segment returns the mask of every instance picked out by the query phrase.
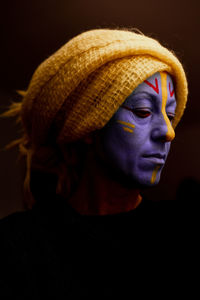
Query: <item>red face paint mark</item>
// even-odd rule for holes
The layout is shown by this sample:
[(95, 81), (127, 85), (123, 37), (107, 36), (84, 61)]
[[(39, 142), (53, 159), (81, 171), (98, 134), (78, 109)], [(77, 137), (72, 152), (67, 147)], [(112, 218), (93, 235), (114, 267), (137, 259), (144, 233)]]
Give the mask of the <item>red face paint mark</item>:
[(155, 80), (155, 86), (151, 83), (146, 80), (143, 81), (152, 88), (153, 88), (154, 92), (155, 91), (158, 95), (159, 93), (158, 81), (156, 77)]
[(174, 88), (171, 92), (171, 86), (169, 81), (169, 90), (170, 96), (171, 98), (174, 94)]

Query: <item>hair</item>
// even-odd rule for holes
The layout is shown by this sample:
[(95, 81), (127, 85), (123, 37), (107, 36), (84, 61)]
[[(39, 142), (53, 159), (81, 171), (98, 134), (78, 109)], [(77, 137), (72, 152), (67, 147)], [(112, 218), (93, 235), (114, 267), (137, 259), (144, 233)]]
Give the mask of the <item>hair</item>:
[[(51, 140), (51, 143), (47, 145), (42, 145), (33, 152), (31, 161), (30, 172), (30, 188), (24, 181), (24, 191), (23, 204), (25, 209), (31, 209), (34, 204), (44, 195), (50, 193), (55, 193), (64, 197), (70, 197), (73, 192), (75, 191), (80, 180), (85, 163), (88, 149), (88, 144), (81, 139), (74, 142), (58, 145), (55, 140)], [(21, 109), (21, 102), (14, 101), (8, 106), (6, 111), (0, 115), (0, 117), (14, 117), (18, 116), (16, 119), (16, 124), (21, 123), (21, 119), (17, 112)], [(29, 148), (24, 140), (24, 147), (20, 142), (22, 138), (12, 141), (3, 148), (6, 150), (10, 149), (18, 145), (20, 149), (18, 156), (19, 161), (27, 161), (27, 152), (26, 147)], [(23, 96), (25, 92), (21, 91), (16, 91), (19, 95)]]
[[(81, 140), (78, 141), (60, 146), (60, 145), (55, 144), (50, 147), (38, 149), (40, 150), (37, 153), (33, 154), (32, 160), (31, 173), (30, 184), (31, 192), (36, 200), (39, 199), (41, 194), (44, 195), (49, 192), (58, 194), (66, 198), (70, 197), (71, 195), (76, 189), (81, 177), (85, 164), (88, 149), (88, 145)], [(49, 182), (50, 179), (51, 185)]]

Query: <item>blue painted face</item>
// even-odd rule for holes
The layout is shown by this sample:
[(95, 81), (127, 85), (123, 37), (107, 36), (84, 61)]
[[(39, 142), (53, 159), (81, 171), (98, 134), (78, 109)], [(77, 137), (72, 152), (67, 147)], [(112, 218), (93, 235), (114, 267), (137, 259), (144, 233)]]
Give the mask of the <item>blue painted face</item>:
[(137, 185), (142, 186), (152, 186), (159, 182), (161, 172), (166, 160), (170, 147), (171, 142), (174, 138), (175, 134), (171, 123), (175, 114), (176, 102), (172, 78), (165, 72), (158, 72), (140, 84), (124, 102), (102, 130), (100, 140), (101, 155), (106, 163), (111, 166), (112, 170), (120, 173), (126, 181), (133, 182)]

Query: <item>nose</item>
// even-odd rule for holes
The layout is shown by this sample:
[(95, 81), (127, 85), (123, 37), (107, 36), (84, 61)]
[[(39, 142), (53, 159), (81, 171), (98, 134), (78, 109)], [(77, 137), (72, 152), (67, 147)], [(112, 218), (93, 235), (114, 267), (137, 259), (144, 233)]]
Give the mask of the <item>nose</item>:
[(171, 142), (175, 137), (175, 133), (171, 123), (167, 116), (167, 115), (165, 116), (161, 116), (159, 122), (157, 122), (152, 130), (152, 139), (155, 140), (159, 140), (163, 142)]

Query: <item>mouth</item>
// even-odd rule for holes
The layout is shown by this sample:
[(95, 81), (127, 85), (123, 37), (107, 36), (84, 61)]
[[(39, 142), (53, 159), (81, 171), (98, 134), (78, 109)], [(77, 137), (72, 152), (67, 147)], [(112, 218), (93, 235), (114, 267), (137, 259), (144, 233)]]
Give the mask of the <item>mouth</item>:
[(165, 162), (166, 155), (165, 154), (157, 153), (152, 153), (148, 154), (144, 154), (143, 157), (149, 161), (150, 161), (156, 164), (161, 164), (162, 166)]

